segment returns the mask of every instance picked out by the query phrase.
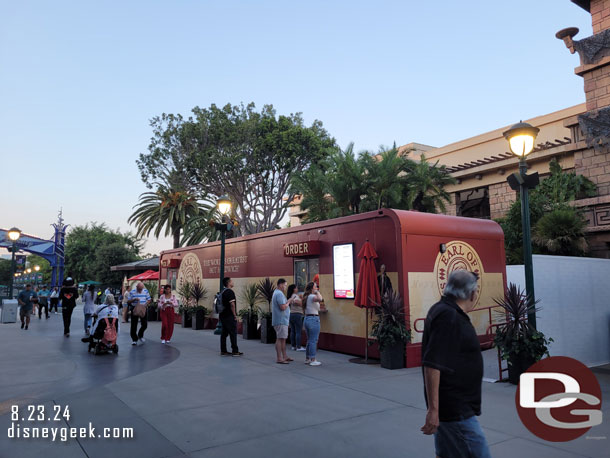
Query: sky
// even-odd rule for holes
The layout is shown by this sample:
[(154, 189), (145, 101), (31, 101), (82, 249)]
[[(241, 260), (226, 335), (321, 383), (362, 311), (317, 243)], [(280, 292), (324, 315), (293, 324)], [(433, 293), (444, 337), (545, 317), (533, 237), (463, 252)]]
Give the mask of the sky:
[[(508, 125), (585, 102), (583, 82), (573, 71), (580, 62), (554, 34), (561, 29), (575, 25), (581, 30), (576, 40), (592, 35), (590, 14), (567, 0), (377, 1), (158, 0), (56, 1), (0, 0), (0, 145), (2, 196), (0, 203), (0, 228), (16, 226), (27, 233), (49, 239), (60, 207), (66, 222), (75, 227), (93, 221), (106, 223), (111, 229), (135, 230), (126, 223), (140, 194), (145, 191), (135, 160), (146, 151), (152, 134), (149, 119), (163, 113), (189, 114), (192, 107), (254, 102), (258, 108), (272, 103), (279, 114), (302, 112), (307, 125), (318, 118), (342, 148), (353, 142), (357, 151), (416, 142), (439, 147)], [(171, 248), (171, 239), (148, 240), (144, 252), (155, 253)]]

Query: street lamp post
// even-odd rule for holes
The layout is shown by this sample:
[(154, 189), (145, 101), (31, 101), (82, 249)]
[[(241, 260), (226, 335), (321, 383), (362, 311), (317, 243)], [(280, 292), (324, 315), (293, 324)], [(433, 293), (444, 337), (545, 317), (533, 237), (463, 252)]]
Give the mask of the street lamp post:
[[(529, 198), (528, 193), (529, 189), (534, 189), (539, 183), (539, 173), (527, 174), (526, 156), (532, 152), (539, 129), (527, 123), (520, 122), (514, 125), (503, 134), (509, 143), (510, 149), (512, 153), (519, 157), (519, 173), (514, 173), (509, 176), (507, 180), (512, 189), (520, 192), (523, 241), (523, 254), (525, 273), (526, 289), (526, 293), (532, 304), (535, 304), (532, 252)], [(528, 323), (536, 330), (536, 316), (534, 306), (528, 312)]]
[(15, 261), (16, 243), (21, 235), (21, 230), (13, 226), (8, 232), (8, 237), (12, 242), (12, 246), (11, 271), (9, 291), (9, 299), (12, 299), (13, 295), (13, 286), (15, 274)]
[[(223, 281), (224, 277), (225, 251), (225, 244), (226, 232), (232, 229), (233, 225), (231, 221), (227, 218), (231, 211), (232, 205), (230, 198), (224, 195), (217, 199), (217, 207), (222, 219), (220, 223), (214, 222), (215, 229), (221, 231), (221, 241), (220, 264), (219, 287), (219, 291), (222, 291), (224, 287)], [(217, 326), (214, 333), (218, 335), (222, 333), (222, 326), (219, 318)]]

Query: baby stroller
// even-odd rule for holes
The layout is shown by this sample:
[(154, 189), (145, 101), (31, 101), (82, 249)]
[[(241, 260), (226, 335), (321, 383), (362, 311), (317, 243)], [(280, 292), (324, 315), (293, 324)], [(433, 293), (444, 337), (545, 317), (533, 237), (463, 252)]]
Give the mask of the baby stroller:
[(95, 355), (105, 354), (111, 352), (118, 355), (119, 347), (116, 342), (118, 331), (118, 318), (105, 318), (107, 317), (100, 319), (94, 332), (89, 338), (88, 353), (93, 349)]

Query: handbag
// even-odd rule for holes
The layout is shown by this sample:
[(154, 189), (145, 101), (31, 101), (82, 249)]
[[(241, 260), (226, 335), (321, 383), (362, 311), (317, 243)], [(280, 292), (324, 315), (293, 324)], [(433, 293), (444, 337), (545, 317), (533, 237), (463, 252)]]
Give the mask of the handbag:
[(146, 306), (143, 304), (138, 304), (134, 306), (132, 313), (132, 315), (140, 317), (144, 317), (146, 314)]

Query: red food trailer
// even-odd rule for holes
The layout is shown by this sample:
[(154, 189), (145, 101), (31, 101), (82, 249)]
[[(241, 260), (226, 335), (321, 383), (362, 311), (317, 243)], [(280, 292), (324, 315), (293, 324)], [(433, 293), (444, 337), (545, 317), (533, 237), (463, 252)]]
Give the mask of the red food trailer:
[[(486, 308), (494, 305), (493, 298), (502, 297), (506, 280), (504, 237), (500, 226), (494, 221), (387, 209), (226, 240), (225, 275), (234, 279), (238, 310), (247, 306), (239, 298), (245, 285), (269, 277), (274, 281), (281, 277), (298, 285), (300, 292), (318, 273), (320, 281), (320, 291), (325, 299), (327, 313), (321, 314), (321, 330), (319, 345), (321, 349), (363, 356), (365, 345), (365, 311), (353, 305), (360, 261), (355, 257), (367, 239), (377, 252), (376, 267), (384, 264), (394, 290), (399, 292), (404, 301), (409, 326), (412, 330), (412, 339), (406, 349), (406, 367), (419, 366), (421, 361), (421, 322), (430, 307), (439, 299), (449, 273), (458, 269), (468, 269), (479, 273), (479, 300), (470, 317), (482, 341), (486, 339), (486, 331), (493, 317)], [(220, 263), (220, 241), (195, 246), (163, 251), (160, 258), (160, 281), (177, 289), (186, 281), (200, 282), (210, 293), (205, 306), (211, 309), (212, 295), (218, 290)], [(376, 357), (377, 350), (374, 345), (368, 353)]]

